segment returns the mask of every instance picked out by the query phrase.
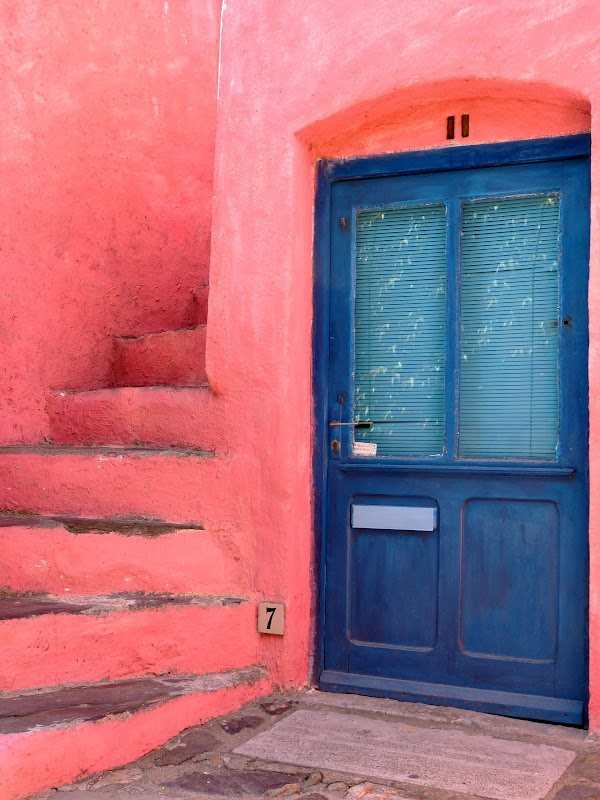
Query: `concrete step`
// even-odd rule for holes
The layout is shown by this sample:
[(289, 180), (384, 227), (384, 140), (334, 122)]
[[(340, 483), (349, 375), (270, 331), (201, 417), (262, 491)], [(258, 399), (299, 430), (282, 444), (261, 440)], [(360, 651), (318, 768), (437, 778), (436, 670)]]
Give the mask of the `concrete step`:
[(208, 594), (245, 593), (248, 583), (236, 545), (222, 530), (210, 531), (195, 523), (172, 523), (135, 517), (114, 519), (92, 519), (59, 516), (47, 517), (0, 513), (0, 586), (13, 592), (50, 593), (60, 595), (101, 595), (128, 591), (136, 592)]
[(201, 675), (197, 673), (179, 676), (161, 675), (139, 679), (8, 694), (0, 696), (0, 797), (4, 800), (20, 800), (35, 793), (131, 762), (160, 746), (183, 730), (234, 710), (246, 703), (268, 693), (271, 687), (261, 667), (254, 665), (245, 668)]
[(6, 595), (0, 596), (0, 636), (2, 658), (0, 662), (0, 691), (15, 691), (39, 687), (113, 680), (163, 673), (211, 672), (247, 667), (257, 661), (260, 641), (256, 630), (255, 607), (246, 599), (234, 596), (202, 596), (163, 594), (122, 593), (108, 596)]
[(136, 516), (167, 519), (174, 522), (195, 522), (209, 529), (223, 526), (223, 519), (231, 519), (232, 503), (230, 474), (235, 465), (233, 461), (200, 450), (185, 448), (147, 448), (32, 446), (0, 447), (0, 509), (20, 512), (25, 509), (33, 514), (50, 515), (62, 514), (93, 518)]
[(220, 444), (221, 439), (213, 395), (208, 386), (195, 388), (177, 388), (157, 386), (104, 389), (88, 391), (60, 392), (51, 396), (48, 403), (51, 437), (54, 442), (61, 445), (117, 445), (124, 446), (135, 445), (189, 447), (213, 450)]
[(200, 325), (194, 328), (186, 328), (132, 338), (124, 337), (116, 337), (115, 342), (114, 369), (114, 377), (116, 386), (199, 386), (207, 382), (205, 362), (206, 326)]

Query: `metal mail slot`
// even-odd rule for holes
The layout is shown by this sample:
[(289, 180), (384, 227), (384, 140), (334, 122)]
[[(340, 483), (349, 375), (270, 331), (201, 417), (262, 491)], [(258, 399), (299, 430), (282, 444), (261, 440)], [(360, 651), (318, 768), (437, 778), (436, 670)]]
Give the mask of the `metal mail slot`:
[(362, 528), (388, 530), (406, 530), (424, 532), (430, 532), (435, 530), (437, 526), (437, 508), (433, 507), (398, 506), (370, 505), (353, 504), (351, 508), (351, 523), (353, 528)]

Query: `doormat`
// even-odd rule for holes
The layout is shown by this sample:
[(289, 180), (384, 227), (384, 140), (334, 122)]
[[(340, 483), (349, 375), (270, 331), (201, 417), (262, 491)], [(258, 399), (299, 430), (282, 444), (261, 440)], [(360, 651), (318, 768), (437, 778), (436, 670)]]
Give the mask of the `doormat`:
[(373, 779), (383, 779), (485, 796), (499, 800), (542, 800), (575, 758), (574, 752), (560, 748), (455, 731), (414, 727), (398, 722), (368, 718), (361, 715), (312, 710), (298, 710), (266, 731), (258, 734), (235, 749), (235, 753), (264, 760), (350, 773)]

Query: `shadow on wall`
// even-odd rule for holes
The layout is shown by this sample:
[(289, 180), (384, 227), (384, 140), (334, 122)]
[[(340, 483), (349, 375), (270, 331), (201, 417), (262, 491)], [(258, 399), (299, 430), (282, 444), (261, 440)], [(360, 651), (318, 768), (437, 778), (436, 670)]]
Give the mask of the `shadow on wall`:
[[(370, 101), (358, 104), (315, 122), (298, 132), (298, 137), (308, 148), (312, 159), (339, 158), (453, 145), (498, 142), (573, 134), (590, 131), (591, 122), (590, 103), (581, 95), (547, 84), (473, 78), (409, 86)], [(446, 119), (450, 115), (459, 120), (468, 113), (470, 121), (468, 138), (462, 138), (458, 124), (456, 139), (447, 141)]]

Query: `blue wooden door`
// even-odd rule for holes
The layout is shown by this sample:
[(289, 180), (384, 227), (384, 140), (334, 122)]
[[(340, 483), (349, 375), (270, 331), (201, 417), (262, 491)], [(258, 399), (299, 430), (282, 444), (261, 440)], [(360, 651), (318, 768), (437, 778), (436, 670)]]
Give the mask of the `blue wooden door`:
[(578, 148), (564, 140), (525, 147), (476, 148), (438, 152), (432, 172), (426, 154), (325, 166), (317, 220), (317, 257), (321, 258), (323, 373), (317, 404), (323, 425), (323, 635), (321, 688), (459, 706), (524, 717), (582, 724), (587, 692), (587, 289), (589, 218), (589, 140), (578, 138)]

